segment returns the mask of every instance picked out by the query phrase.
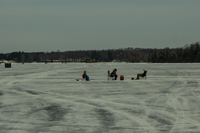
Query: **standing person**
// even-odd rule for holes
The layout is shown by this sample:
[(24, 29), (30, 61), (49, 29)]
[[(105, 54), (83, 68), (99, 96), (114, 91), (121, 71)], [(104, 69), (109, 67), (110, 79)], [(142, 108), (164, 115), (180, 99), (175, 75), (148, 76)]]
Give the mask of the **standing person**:
[(137, 76), (136, 80), (139, 80), (139, 77), (145, 77), (147, 72), (147, 70), (145, 69), (142, 70), (145, 72), (137, 74)]
[(114, 69), (110, 75), (110, 77), (115, 77), (115, 80), (117, 80), (117, 76), (118, 77), (116, 73), (117, 71), (117, 69)]
[(89, 77), (86, 73), (86, 70), (84, 70), (84, 72), (82, 76), (82, 78), (86, 80), (87, 81), (89, 81)]

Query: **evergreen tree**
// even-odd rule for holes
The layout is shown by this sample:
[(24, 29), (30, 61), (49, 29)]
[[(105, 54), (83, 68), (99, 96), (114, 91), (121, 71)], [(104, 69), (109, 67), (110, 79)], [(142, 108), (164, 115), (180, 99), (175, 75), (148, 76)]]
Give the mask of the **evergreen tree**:
[(113, 57), (111, 52), (109, 50), (108, 55), (108, 61), (113, 61)]

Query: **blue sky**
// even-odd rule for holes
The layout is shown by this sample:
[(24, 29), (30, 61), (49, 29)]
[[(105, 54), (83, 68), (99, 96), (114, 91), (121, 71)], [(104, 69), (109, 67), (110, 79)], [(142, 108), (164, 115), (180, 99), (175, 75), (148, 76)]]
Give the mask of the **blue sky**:
[(0, 53), (4, 53), (17, 51), (34, 52), (60, 51), (77, 50), (90, 50), (113, 49), (129, 47), (138, 48), (163, 48), (168, 47), (173, 48), (196, 42), (200, 40), (200, 18), (199, 16), (200, 0), (0, 0)]

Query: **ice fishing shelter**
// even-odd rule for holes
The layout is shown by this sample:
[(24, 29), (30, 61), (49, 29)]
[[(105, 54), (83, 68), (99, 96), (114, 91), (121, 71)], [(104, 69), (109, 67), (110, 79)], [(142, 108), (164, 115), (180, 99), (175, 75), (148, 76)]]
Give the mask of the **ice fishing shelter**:
[(11, 63), (5, 63), (5, 68), (11, 68)]

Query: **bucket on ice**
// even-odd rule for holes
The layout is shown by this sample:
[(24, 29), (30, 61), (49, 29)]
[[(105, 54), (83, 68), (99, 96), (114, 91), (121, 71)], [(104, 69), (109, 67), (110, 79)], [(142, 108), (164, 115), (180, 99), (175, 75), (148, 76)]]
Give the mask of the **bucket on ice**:
[(124, 75), (120, 75), (120, 80), (124, 80)]

